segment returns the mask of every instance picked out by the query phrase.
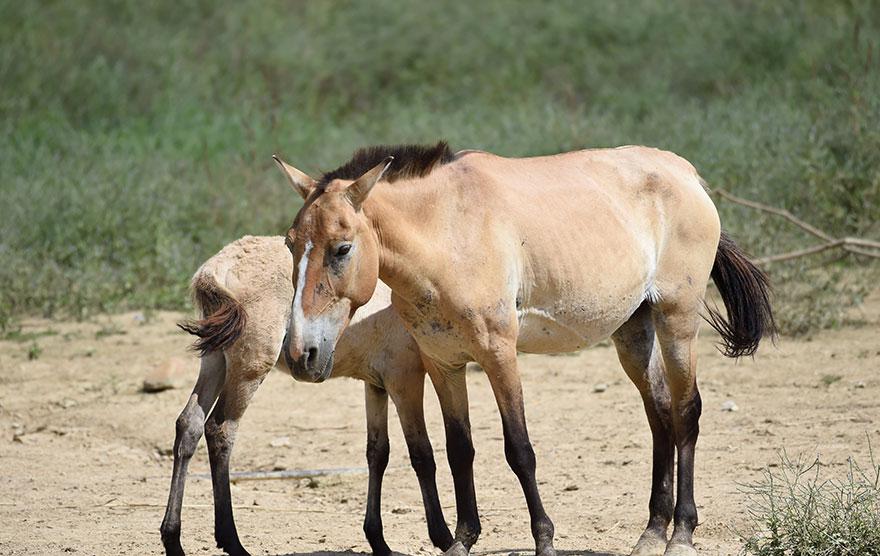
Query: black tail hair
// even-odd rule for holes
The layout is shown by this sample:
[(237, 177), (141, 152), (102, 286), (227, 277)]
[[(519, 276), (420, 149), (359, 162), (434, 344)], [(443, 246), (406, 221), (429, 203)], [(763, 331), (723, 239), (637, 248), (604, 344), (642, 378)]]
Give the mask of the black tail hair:
[(192, 349), (199, 352), (202, 357), (210, 353), (227, 349), (241, 336), (247, 321), (246, 311), (239, 301), (234, 298), (225, 290), (208, 280), (200, 280), (194, 285), (193, 296), (203, 315), (202, 319), (182, 322), (177, 325), (181, 329), (200, 338), (192, 344)]
[(727, 315), (726, 319), (717, 308), (706, 306), (708, 313), (707, 322), (723, 337), (723, 345), (719, 348), (725, 356), (735, 358), (754, 355), (763, 336), (769, 336), (775, 341), (777, 330), (770, 302), (771, 287), (767, 275), (747, 258), (746, 254), (739, 248), (726, 232), (722, 231), (711, 275), (721, 296)]

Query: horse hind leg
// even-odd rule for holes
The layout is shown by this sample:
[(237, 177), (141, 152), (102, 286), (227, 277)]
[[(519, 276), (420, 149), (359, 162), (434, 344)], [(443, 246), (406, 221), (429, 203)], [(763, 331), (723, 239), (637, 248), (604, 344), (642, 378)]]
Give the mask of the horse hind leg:
[(647, 525), (630, 555), (635, 556), (663, 556), (667, 543), (667, 530), (673, 516), (673, 478), (675, 446), (671, 418), (671, 402), (668, 388), (665, 381), (663, 365), (656, 340), (650, 305), (646, 302), (612, 336), (622, 367), (641, 395), (653, 438), (653, 462), (651, 495), (649, 502), (649, 517)]
[(699, 420), (701, 412), (701, 400), (696, 381), (696, 341), (700, 319), (699, 310), (702, 305), (702, 295), (683, 300), (661, 304), (654, 309), (653, 320), (662, 356), (666, 379), (669, 386), (672, 428), (677, 452), (677, 488), (674, 515), (674, 530), (665, 551), (665, 556), (692, 556), (697, 554), (693, 544), (693, 532), (699, 522), (694, 497), (694, 466), (695, 448), (699, 431)]
[(365, 388), (367, 423), (367, 447), (366, 452), (369, 472), (367, 504), (363, 529), (372, 550), (374, 556), (388, 556), (392, 553), (384, 538), (381, 510), (381, 493), (383, 478), (389, 459), (390, 446), (388, 435), (387, 404), (389, 395), (383, 388), (366, 383)]
[[(263, 360), (255, 357), (230, 357), (227, 352), (227, 380), (214, 408), (205, 424), (205, 431), (210, 463), (214, 498), (215, 520), (215, 538), (217, 546), (232, 556), (245, 556), (249, 554), (241, 544), (234, 521), (229, 478), (229, 467), (231, 454), (240, 421), (253, 395), (274, 364), (270, 359)], [(250, 361), (243, 364), (233, 363), (233, 361)]]
[(185, 407), (177, 419), (173, 455), (174, 460), (170, 492), (165, 514), (160, 529), (162, 541), (167, 555), (179, 556), (184, 554), (180, 541), (181, 513), (187, 469), (190, 460), (196, 449), (201, 438), (206, 416), (216, 400), (225, 379), (225, 361), (222, 353), (213, 353), (202, 357), (199, 377)]

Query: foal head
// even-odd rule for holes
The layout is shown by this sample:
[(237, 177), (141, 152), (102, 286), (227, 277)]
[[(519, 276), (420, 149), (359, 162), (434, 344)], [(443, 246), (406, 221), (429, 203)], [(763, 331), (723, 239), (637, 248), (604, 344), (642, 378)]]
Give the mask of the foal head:
[(282, 350), (295, 379), (312, 382), (320, 382), (328, 378), (332, 370), (335, 347), (356, 309), (369, 302), (378, 281), (379, 257), (377, 240), (361, 208), (366, 197), (391, 163), (392, 157), (387, 158), (353, 181), (336, 179), (322, 185), (276, 156), (275, 160), (304, 202), (287, 234), (286, 243), (292, 254), (294, 263), (292, 279), (295, 289), (287, 335)]

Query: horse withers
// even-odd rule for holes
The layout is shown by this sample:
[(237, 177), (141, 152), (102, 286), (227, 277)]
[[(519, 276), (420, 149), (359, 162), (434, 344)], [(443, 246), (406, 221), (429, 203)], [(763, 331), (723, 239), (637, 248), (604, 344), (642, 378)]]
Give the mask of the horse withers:
[[(208, 447), (215, 507), (215, 539), (219, 548), (234, 556), (247, 554), (241, 543), (234, 523), (229, 480), (229, 463), (238, 424), (259, 385), (275, 365), (285, 372), (292, 372), (281, 355), (294, 296), (291, 278), (293, 263), (283, 237), (246, 237), (229, 244), (201, 266), (192, 279), (193, 296), (204, 317), (198, 321), (181, 325), (185, 330), (199, 337), (194, 346), (201, 354), (201, 368), (195, 387), (176, 424), (173, 471), (168, 504), (160, 532), (167, 555), (184, 554), (180, 541), (181, 512), (187, 467), (204, 430)], [(447, 549), (454, 542), (439, 504), (435, 480), (435, 463), (423, 416), (423, 393), (425, 374), (418, 348), (390, 306), (390, 290), (382, 283), (337, 344), (332, 377), (351, 377), (365, 382), (369, 484), (364, 529), (374, 555), (385, 556), (391, 553), (383, 535), (380, 507), (382, 478), (388, 462), (387, 397), (396, 405), (411, 459), (422, 491), (430, 538), (438, 548)], [(314, 382), (328, 378), (325, 374), (293, 373), (296, 379)]]
[[(278, 161), (304, 201), (286, 238), (296, 266), (292, 275), (300, 294), (291, 310), (288, 353), (292, 366), (305, 372), (330, 365), (335, 342), (358, 306), (368, 300), (379, 278), (392, 288), (392, 303), (417, 341), (442, 407), (458, 508), (455, 553), (466, 552), (481, 533), (473, 486), (473, 457), (464, 369), (467, 362), (477, 361), (487, 373), (502, 418), (506, 459), (523, 487), (538, 556), (554, 556), (554, 527), (543, 506), (536, 483), (536, 458), (528, 437), (516, 352), (545, 353), (577, 350), (611, 337), (625, 371), (642, 396), (653, 438), (653, 470), (648, 524), (632, 551), (636, 555), (695, 555), (692, 536), (698, 520), (693, 494), (694, 457), (701, 405), (696, 379), (696, 340), (702, 315), (722, 334), (726, 356), (752, 355), (763, 336), (774, 333), (767, 278), (721, 230), (718, 214), (694, 166), (677, 155), (657, 149), (633, 146), (518, 159), (477, 151), (452, 152), (443, 141), (435, 146), (375, 147), (358, 151), (348, 163), (316, 180), (285, 163)], [(711, 275), (727, 309), (727, 317), (705, 305), (705, 291)]]

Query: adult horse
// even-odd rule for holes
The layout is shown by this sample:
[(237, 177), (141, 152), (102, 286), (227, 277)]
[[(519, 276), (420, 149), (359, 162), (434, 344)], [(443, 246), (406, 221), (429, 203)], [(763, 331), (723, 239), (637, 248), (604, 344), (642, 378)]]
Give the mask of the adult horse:
[[(696, 554), (691, 537), (698, 520), (693, 494), (694, 455), (701, 405), (696, 379), (696, 340), (702, 310), (723, 338), (726, 356), (752, 355), (763, 335), (774, 333), (767, 279), (721, 230), (718, 214), (693, 165), (672, 153), (641, 146), (590, 150), (514, 160), (479, 151), (452, 153), (444, 142), (431, 146), (376, 147), (358, 151), (348, 163), (316, 180), (278, 161), (305, 200), (287, 236), (295, 264), (292, 278), (300, 295), (294, 303), (285, 353), (294, 369), (325, 369), (331, 364), (336, 341), (356, 309), (368, 300), (379, 277), (393, 289), (392, 303), (419, 345), (443, 411), (458, 508), (455, 552), (471, 548), (480, 531), (472, 480), (472, 451), (464, 370), (466, 362), (477, 361), (487, 373), (502, 417), (506, 459), (524, 489), (538, 556), (553, 556), (554, 526), (544, 510), (535, 479), (536, 463), (526, 424), (516, 352), (546, 353), (578, 350), (611, 336), (624, 369), (641, 394), (653, 436), (653, 471), (648, 523), (632, 554), (677, 556)], [(728, 313), (726, 318), (705, 306), (705, 290), (711, 274)], [(677, 493), (673, 496), (673, 470), (677, 449)], [(668, 524), (674, 520), (674, 530), (667, 542)], [(394, 185), (374, 187), (383, 178)]]

